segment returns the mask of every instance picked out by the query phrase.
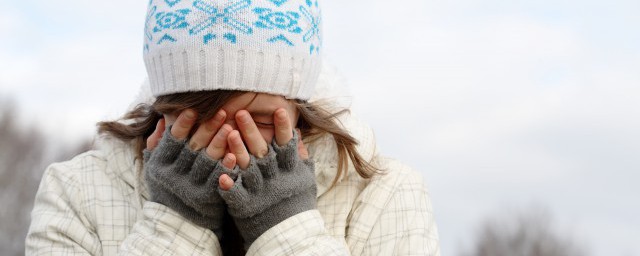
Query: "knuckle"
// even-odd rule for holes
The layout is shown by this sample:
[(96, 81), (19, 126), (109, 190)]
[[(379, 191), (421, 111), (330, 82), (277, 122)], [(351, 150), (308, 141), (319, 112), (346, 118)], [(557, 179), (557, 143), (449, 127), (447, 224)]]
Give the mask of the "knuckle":
[(206, 154), (213, 159), (216, 160), (220, 158), (216, 152), (215, 149), (213, 149), (210, 147), (209, 146), (206, 150)]
[(284, 135), (287, 135), (291, 133), (289, 127), (284, 125), (280, 125), (282, 126), (278, 126), (277, 128), (280, 133)]
[(234, 136), (231, 138), (234, 145), (239, 146), (237, 147), (243, 146), (243, 142), (240, 136), (240, 135), (236, 134), (238, 133), (232, 135)]
[(211, 141), (210, 146), (211, 147), (215, 148), (213, 149), (218, 149), (226, 147), (226, 140), (223, 138), (215, 138)]
[(212, 140), (215, 143), (220, 142), (225, 140), (226, 136), (226, 134), (225, 134), (221, 131), (217, 133), (216, 132), (216, 136), (215, 134)]
[(235, 155), (236, 153), (236, 155), (244, 157), (245, 154), (247, 154), (245, 149), (242, 147), (234, 147), (234, 149), (232, 150)]
[(205, 130), (203, 131), (209, 132), (209, 133), (214, 131), (216, 127), (216, 123), (215, 122), (207, 121), (209, 122), (205, 122), (201, 127)]
[(192, 124), (187, 120), (179, 120), (181, 121), (177, 121), (177, 124), (178, 128), (181, 128), (181, 130), (185, 130), (191, 128)]

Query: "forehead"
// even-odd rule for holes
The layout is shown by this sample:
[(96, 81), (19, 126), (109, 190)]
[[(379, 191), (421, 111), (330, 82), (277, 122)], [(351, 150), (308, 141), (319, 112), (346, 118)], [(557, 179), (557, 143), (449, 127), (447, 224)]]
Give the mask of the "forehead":
[(279, 108), (293, 109), (293, 104), (282, 96), (262, 93), (245, 93), (230, 100), (222, 107), (229, 115), (243, 109), (248, 111), (253, 115), (271, 115)]

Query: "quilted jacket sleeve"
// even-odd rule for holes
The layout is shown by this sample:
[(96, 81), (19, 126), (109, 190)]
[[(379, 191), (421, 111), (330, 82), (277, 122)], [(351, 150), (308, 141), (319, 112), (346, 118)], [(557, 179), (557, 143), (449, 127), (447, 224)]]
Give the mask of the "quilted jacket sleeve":
[(325, 229), (324, 222), (320, 214), (317, 210), (312, 210), (297, 214), (291, 217), (268, 230), (255, 241), (248, 250), (247, 255), (255, 256), (262, 255), (349, 255), (346, 245), (330, 236)]
[[(212, 232), (189, 222), (167, 207), (151, 202), (146, 202), (142, 210), (144, 217), (136, 221), (132, 228), (120, 227), (115, 223), (103, 223), (95, 224), (88, 209), (103, 213), (126, 209), (128, 203), (115, 198), (103, 201), (97, 200), (96, 195), (113, 193), (115, 187), (98, 185), (104, 172), (98, 171), (93, 162), (75, 159), (65, 163), (52, 165), (46, 170), (37, 193), (32, 214), (32, 222), (26, 240), (26, 255), (189, 255), (221, 255), (218, 240)], [(121, 243), (105, 238), (117, 236), (117, 231), (97, 232), (99, 227), (107, 224), (106, 230), (130, 230)]]
[(75, 178), (62, 171), (54, 163), (45, 172), (35, 199), (34, 208), (32, 212), (32, 220), (26, 240), (26, 255), (102, 255), (101, 244), (99, 239), (93, 230), (89, 227), (89, 221), (80, 214), (75, 206), (80, 204), (78, 195), (82, 192)]
[(221, 249), (217, 238), (212, 231), (198, 226), (186, 220), (176, 212), (165, 206), (154, 202), (147, 201), (144, 205), (143, 210), (144, 217), (135, 224), (132, 231), (122, 244), (120, 248), (120, 255), (222, 255)]
[(371, 233), (364, 246), (363, 255), (424, 255), (435, 256), (440, 255), (437, 230), (429, 197), (421, 176), (414, 172), (408, 172), (405, 177), (401, 177), (399, 182), (389, 200), (384, 206), (378, 219), (373, 226)]
[(420, 255), (439, 256), (440, 254), (437, 230), (428, 193), (421, 175), (410, 168), (393, 160), (389, 160), (387, 166), (388, 174), (375, 177), (356, 201), (349, 224), (350, 229), (348, 233), (347, 242), (353, 255)]
[[(428, 192), (422, 176), (417, 172), (406, 166), (396, 161), (388, 160), (386, 166), (390, 173), (375, 177), (366, 187), (355, 202), (351, 211), (346, 234), (346, 240), (339, 241), (328, 235), (324, 227), (324, 221), (317, 210), (309, 211), (294, 216), (275, 226), (260, 237), (250, 248), (248, 255), (420, 255), (439, 256), (440, 252), (437, 229)], [(330, 206), (338, 208), (345, 207), (337, 200)], [(343, 194), (335, 194), (335, 196), (346, 196)]]

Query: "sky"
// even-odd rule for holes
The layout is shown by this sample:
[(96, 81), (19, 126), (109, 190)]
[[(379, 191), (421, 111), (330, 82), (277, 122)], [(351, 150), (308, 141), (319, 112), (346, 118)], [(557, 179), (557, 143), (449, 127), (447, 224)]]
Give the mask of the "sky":
[[(488, 217), (533, 206), (546, 208), (553, 216), (558, 228), (570, 233), (587, 248), (590, 255), (640, 255), (640, 156), (640, 14), (640, 2), (631, 0), (591, 1), (562, 0), (556, 1), (442, 0), (351, 0), (347, 1), (322, 1), (325, 59), (343, 74), (354, 97), (353, 111), (373, 127), (382, 153), (400, 159), (422, 173), (429, 188), (439, 230), (443, 255), (455, 255), (468, 246), (480, 222)], [(0, 2), (0, 96), (11, 96), (20, 107), (22, 121), (40, 125), (52, 140), (68, 141), (92, 135), (95, 122), (119, 117), (134, 98), (146, 75), (142, 57), (142, 32), (147, 1), (20, 0)]]

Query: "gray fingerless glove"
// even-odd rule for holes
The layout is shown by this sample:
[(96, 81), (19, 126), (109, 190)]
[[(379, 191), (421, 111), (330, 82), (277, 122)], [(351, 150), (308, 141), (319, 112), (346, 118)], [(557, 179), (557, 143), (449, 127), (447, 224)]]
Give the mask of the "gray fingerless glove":
[(164, 205), (174, 210), (190, 221), (202, 227), (212, 230), (220, 239), (222, 235), (222, 220), (225, 210), (224, 202), (218, 193), (218, 178), (225, 170), (214, 170), (223, 165), (217, 160), (213, 160), (206, 154), (205, 150), (193, 151), (189, 149), (185, 139), (179, 140), (172, 136), (168, 127), (157, 147), (152, 151), (144, 149), (144, 166), (145, 178), (150, 194), (150, 200)]
[(294, 138), (282, 147), (278, 146), (274, 140), (269, 147), (269, 152), (264, 158), (258, 159), (252, 156), (247, 170), (241, 170), (235, 180), (234, 186), (228, 192), (219, 188), (220, 194), (227, 204), (228, 210), (245, 241), (245, 249), (249, 247), (258, 237), (272, 227), (292, 216), (302, 212), (316, 208), (316, 186), (313, 161), (309, 160), (300, 160), (297, 147), (298, 134), (294, 131)]

